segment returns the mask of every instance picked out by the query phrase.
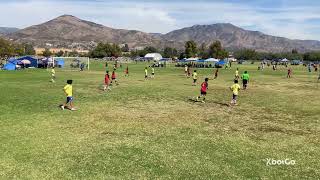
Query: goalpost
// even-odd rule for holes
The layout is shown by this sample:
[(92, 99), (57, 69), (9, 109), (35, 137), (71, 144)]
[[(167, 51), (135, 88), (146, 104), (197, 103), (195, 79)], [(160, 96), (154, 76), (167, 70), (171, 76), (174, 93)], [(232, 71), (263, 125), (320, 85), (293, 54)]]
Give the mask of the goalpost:
[(90, 70), (90, 58), (88, 57), (52, 57), (53, 62), (52, 62), (54, 67), (56, 67), (71, 70), (77, 70), (81, 69), (86, 70)]

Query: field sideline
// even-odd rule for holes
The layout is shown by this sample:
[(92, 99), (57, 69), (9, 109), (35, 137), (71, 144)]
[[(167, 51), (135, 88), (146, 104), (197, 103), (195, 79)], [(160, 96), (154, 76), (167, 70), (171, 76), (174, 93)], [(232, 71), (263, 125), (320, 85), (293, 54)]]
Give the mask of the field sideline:
[[(316, 179), (320, 177), (320, 130), (319, 119), (320, 85), (317, 81), (318, 73), (308, 73), (306, 68), (301, 66), (293, 67), (293, 79), (286, 79), (286, 68), (274, 72), (270, 68), (263, 71), (257, 71), (257, 65), (233, 65), (232, 70), (221, 69), (217, 80), (210, 80), (206, 104), (191, 102), (190, 98), (199, 95), (200, 84), (206, 76), (212, 77), (212, 69), (198, 69), (199, 81), (196, 87), (191, 86), (192, 80), (184, 77), (183, 68), (171, 67), (156, 69), (156, 79), (144, 81), (144, 68), (146, 64), (129, 64), (130, 78), (125, 78), (123, 73), (125, 66), (117, 71), (120, 85), (116, 87), (110, 92), (106, 93), (101, 90), (104, 78), (104, 65), (100, 62), (93, 62), (89, 72), (75, 72), (56, 69), (57, 83), (50, 83), (50, 72), (46, 70), (30, 70), (12, 72), (0, 71), (0, 136), (0, 179), (169, 179), (308, 179)], [(232, 84), (236, 66), (242, 72), (247, 69), (252, 79), (248, 91), (240, 91), (239, 106), (233, 107), (227, 106), (233, 93), (228, 89)], [(65, 99), (62, 89), (67, 79), (74, 79), (75, 106), (80, 110), (74, 112), (68, 111), (61, 111), (58, 107)], [(267, 165), (267, 158), (278, 160), (290, 159), (295, 161), (296, 165)]]

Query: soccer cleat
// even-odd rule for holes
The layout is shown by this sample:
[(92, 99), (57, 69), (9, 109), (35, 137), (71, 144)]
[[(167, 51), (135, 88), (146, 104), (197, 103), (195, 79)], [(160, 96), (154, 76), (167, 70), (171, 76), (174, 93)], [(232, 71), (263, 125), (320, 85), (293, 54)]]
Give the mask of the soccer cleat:
[(78, 109), (73, 108), (69, 109), (72, 111), (76, 111)]
[(60, 107), (63, 111), (65, 108), (62, 104)]

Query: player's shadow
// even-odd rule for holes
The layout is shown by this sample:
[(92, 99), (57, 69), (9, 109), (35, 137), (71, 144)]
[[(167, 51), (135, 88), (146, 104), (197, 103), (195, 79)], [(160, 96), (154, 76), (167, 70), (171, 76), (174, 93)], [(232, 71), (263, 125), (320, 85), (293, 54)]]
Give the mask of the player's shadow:
[(230, 107), (228, 106), (231, 106), (227, 103), (217, 102), (213, 101), (212, 103), (222, 106)]

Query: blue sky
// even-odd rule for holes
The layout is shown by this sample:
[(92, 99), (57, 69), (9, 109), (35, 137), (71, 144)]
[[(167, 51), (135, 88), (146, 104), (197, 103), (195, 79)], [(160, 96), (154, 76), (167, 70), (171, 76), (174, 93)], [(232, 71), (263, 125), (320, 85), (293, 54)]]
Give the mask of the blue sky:
[(286, 37), (293, 39), (311, 39), (320, 40), (320, 1), (316, 0), (191, 0), (97, 0), (13, 0), (9, 1), (5, 0), (0, 0), (0, 26), (6, 26), (23, 28), (32, 25), (39, 24), (64, 14), (69, 14), (114, 28), (133, 29), (148, 32), (153, 32), (166, 33), (173, 30), (198, 24), (231, 23), (246, 29), (260, 31), (267, 34)]

